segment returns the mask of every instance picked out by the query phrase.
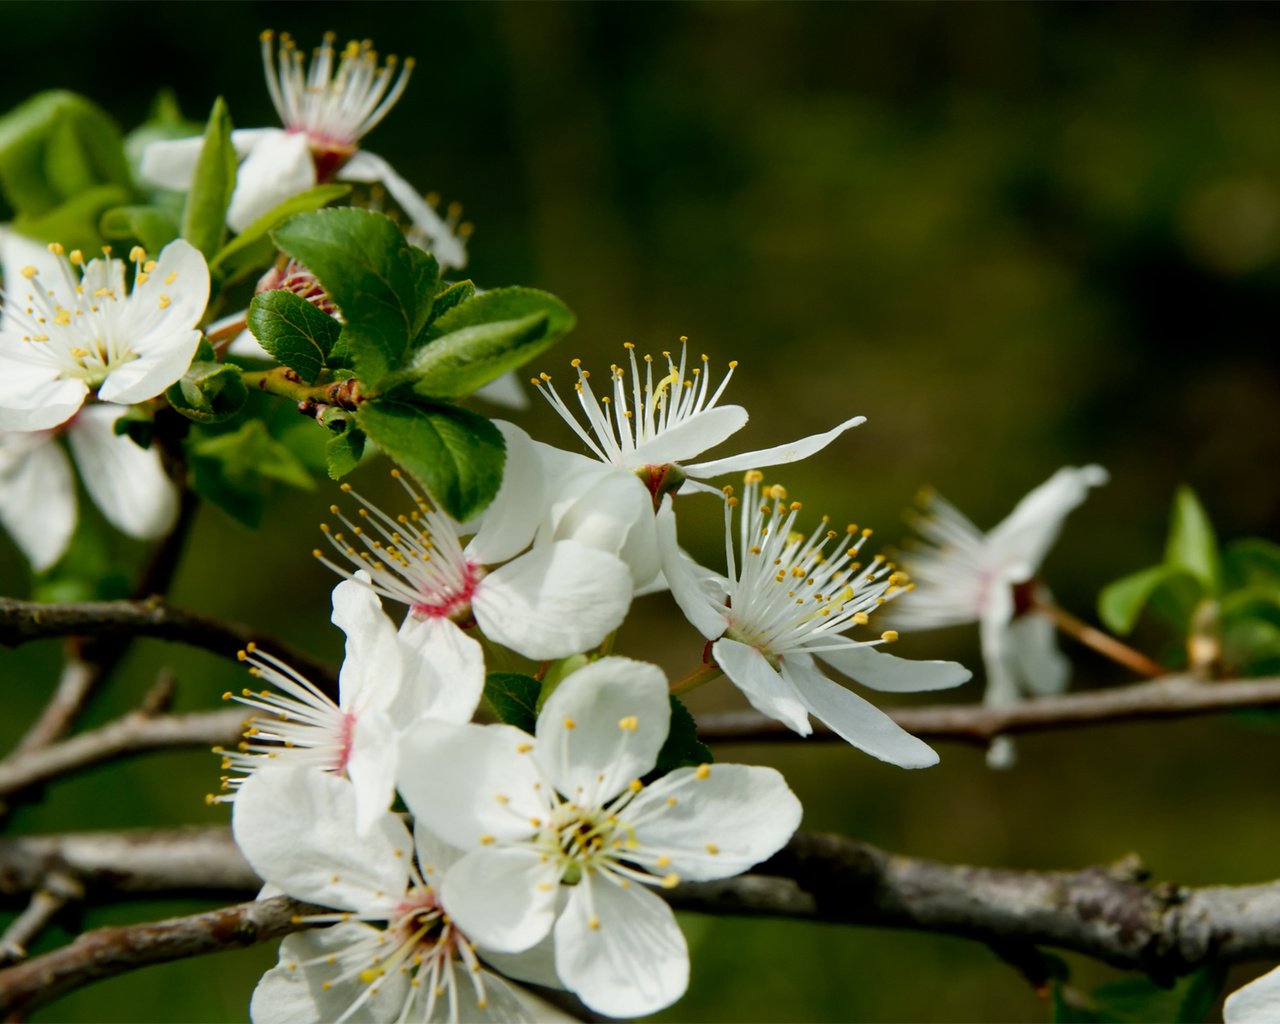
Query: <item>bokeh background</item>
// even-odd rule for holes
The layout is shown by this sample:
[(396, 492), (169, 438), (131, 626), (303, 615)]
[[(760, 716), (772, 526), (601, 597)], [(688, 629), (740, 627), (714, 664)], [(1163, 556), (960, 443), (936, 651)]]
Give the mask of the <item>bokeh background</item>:
[[(578, 313), (579, 329), (535, 368), (563, 374), (572, 355), (603, 371), (626, 340), (656, 352), (685, 334), (718, 365), (740, 359), (731, 394), (753, 413), (742, 441), (760, 447), (824, 429), (854, 412), (869, 419), (819, 457), (777, 475), (812, 510), (873, 525), (886, 545), (906, 533), (899, 514), (928, 482), (988, 528), (1061, 464), (1103, 463), (1113, 479), (1074, 515), (1045, 572), (1062, 604), (1089, 618), (1100, 585), (1159, 559), (1170, 499), (1180, 481), (1195, 486), (1223, 536), (1276, 536), (1280, 496), (1276, 325), (1280, 310), (1280, 9), (1258, 5), (513, 4), (509, 5), (4, 3), (3, 110), (42, 88), (70, 88), (96, 99), (127, 129), (142, 120), (158, 86), (173, 85), (187, 115), (201, 119), (221, 93), (240, 127), (276, 124), (258, 65), (257, 32), (272, 26), (311, 46), (327, 28), (419, 59), (403, 102), (366, 142), (419, 186), (463, 203), (476, 228), (468, 272), (479, 285), (532, 284), (560, 294)], [(1266, 722), (1220, 718), (1026, 738), (1014, 772), (988, 772), (978, 751), (947, 745), (940, 767), (908, 774), (836, 745), (722, 749), (720, 756), (780, 765), (806, 805), (805, 828), (841, 831), (910, 855), (1024, 868), (1083, 867), (1138, 850), (1159, 877), (1189, 884), (1261, 881), (1280, 874), (1275, 817), (1280, 738)], [(963, 940), (802, 924), (688, 918), (694, 985), (661, 1020), (991, 1021), (1048, 1019), (1048, 1007), (986, 948)], [(335, 659), (342, 637), (327, 621), (331, 579), (308, 555), (336, 488), (322, 479), (313, 492), (280, 491), (256, 533), (202, 509), (173, 593), (178, 603), (251, 622)], [(217, 762), (196, 752), (150, 757), (60, 781), (9, 819), (12, 833), (226, 820), (202, 804)], [(40, 1020), (240, 1020), (270, 947), (123, 976), (62, 1000)], [(198, 652), (141, 642), (85, 720), (98, 723), (137, 703), (163, 665), (175, 670), (181, 708), (207, 707), (241, 678), (236, 668)], [(60, 647), (50, 642), (0, 654), (0, 742), (13, 741), (53, 686)], [(702, 646), (662, 597), (641, 601), (619, 647), (683, 674)], [(972, 629), (903, 638), (899, 651), (979, 663)], [(710, 560), (719, 552), (719, 509), (690, 502), (684, 529), (691, 549)], [(198, 903), (90, 909), (83, 927), (195, 910)], [(1127, 677), (1071, 644), (1078, 687), (1110, 685)], [(9, 540), (0, 536), (0, 592), (25, 595), (27, 571)], [(570, 433), (545, 407), (518, 417), (539, 438), (569, 446)], [(1112, 973), (1073, 957), (1076, 981), (1086, 988)], [(362, 467), (355, 485), (380, 493), (386, 466)], [(724, 683), (697, 697), (699, 706), (736, 703)]]

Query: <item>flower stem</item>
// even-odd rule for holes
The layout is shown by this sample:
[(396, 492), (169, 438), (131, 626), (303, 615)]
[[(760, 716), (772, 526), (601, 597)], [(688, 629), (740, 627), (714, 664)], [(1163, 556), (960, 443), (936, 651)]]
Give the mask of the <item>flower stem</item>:
[(245, 372), (242, 377), (246, 385), (298, 402), (302, 411), (310, 413), (318, 406), (336, 406), (348, 410), (354, 410), (363, 399), (358, 380), (354, 377), (326, 383), (311, 385), (304, 382), (296, 372), (288, 367), (280, 366), (269, 370)]
[(686, 693), (723, 675), (722, 671), (719, 666), (713, 663), (707, 663), (687, 675), (670, 686), (670, 694), (675, 695)]
[(1145, 677), (1155, 678), (1166, 674), (1168, 670), (1146, 655), (1123, 643), (1112, 636), (1088, 624), (1050, 601), (1035, 600), (1033, 610), (1048, 617), (1058, 629), (1114, 661)]

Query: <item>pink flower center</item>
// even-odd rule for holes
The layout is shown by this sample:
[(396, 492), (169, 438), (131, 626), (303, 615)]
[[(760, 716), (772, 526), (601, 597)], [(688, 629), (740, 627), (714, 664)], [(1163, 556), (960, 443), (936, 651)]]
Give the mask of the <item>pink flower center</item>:
[(337, 764), (334, 770), (338, 772), (345, 772), (352, 752), (356, 719), (356, 715), (350, 711), (342, 715), (340, 738), (340, 747)]
[(411, 610), (414, 615), (420, 618), (447, 618), (457, 621), (469, 615), (471, 602), (476, 592), (483, 574), (478, 566), (468, 561), (462, 567), (460, 583), (449, 589), (443, 588), (424, 595), (422, 599), (413, 604)]

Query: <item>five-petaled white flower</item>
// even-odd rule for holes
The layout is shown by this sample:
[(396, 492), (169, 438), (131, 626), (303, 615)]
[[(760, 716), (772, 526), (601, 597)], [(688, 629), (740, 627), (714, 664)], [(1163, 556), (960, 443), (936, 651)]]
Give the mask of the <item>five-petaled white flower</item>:
[(153, 262), (140, 246), (128, 254), (135, 269), (132, 291), (126, 288), (125, 261), (111, 258), (106, 247), (102, 257), (87, 260), (78, 249), (65, 256), (63, 246), (53, 243), (46, 251), (8, 231), (3, 240), (6, 281), (0, 337), (0, 430), (44, 430), (69, 420), (94, 390), (102, 401), (126, 405), (154, 398), (184, 375), (201, 337), (198, 327), (209, 297), (209, 273), (201, 253), (182, 239), (171, 242)]
[(232, 825), (236, 841), (258, 875), (285, 895), (336, 909), (301, 919), (333, 927), (293, 934), (282, 941), (278, 964), (264, 975), (253, 994), (250, 1013), (255, 1024), (283, 1024), (300, 1020), (342, 1022), (352, 1020), (385, 1022), (528, 1021), (540, 1019), (510, 985), (481, 965), (476, 949), (452, 919), (441, 898), (438, 883), (457, 854), (419, 828), (412, 838), (398, 816), (384, 811), (357, 837), (355, 797), (351, 785), (340, 778), (304, 769), (272, 766), (245, 783), (235, 803)]
[(572, 673), (548, 699), (537, 721), (536, 738), (507, 725), (486, 726), (423, 722), (404, 736), (400, 790), (417, 821), (450, 844), (468, 851), (447, 874), (441, 892), (454, 920), (479, 944), (498, 951), (523, 951), (553, 933), (556, 971), (562, 983), (598, 1013), (630, 1017), (651, 1013), (677, 1000), (688, 986), (688, 947), (667, 904), (646, 887), (733, 876), (778, 851), (801, 820), (800, 804), (776, 770), (723, 764), (677, 769), (647, 786), (639, 780), (654, 768), (669, 727), (670, 708), (665, 677), (656, 666), (610, 656)]
[[(930, 545), (903, 555), (903, 563), (918, 586), (911, 600), (893, 608), (892, 621), (904, 628), (923, 629), (978, 622), (987, 680), (985, 702), (994, 706), (1017, 702), (1025, 694), (1035, 696), (1057, 693), (1066, 687), (1070, 665), (1056, 646), (1053, 623), (1044, 615), (1018, 613), (1034, 609), (1019, 608), (1018, 588), (1029, 587), (1023, 598), (1049, 595), (1035, 577), (1042, 561), (1057, 538), (1067, 515), (1084, 501), (1090, 488), (1106, 483), (1107, 473), (1098, 465), (1065, 467), (1023, 498), (1007, 518), (985, 535), (966, 517), (940, 496), (929, 495), (925, 512), (911, 522)], [(990, 746), (988, 759), (994, 768), (1011, 765), (1014, 756), (1011, 742), (1003, 736)]]
[(165, 472), (157, 448), (142, 449), (127, 436), (115, 434), (115, 424), (125, 409), (96, 403), (82, 409), (57, 431), (0, 432), (0, 522), (10, 532), (36, 571), (44, 571), (58, 561), (70, 543), (77, 517), (75, 486), (69, 459), (57, 441), (57, 434), (65, 436), (90, 496), (112, 525), (136, 539), (154, 539), (167, 533), (177, 517), (178, 502), (175, 485)]
[[(393, 55), (381, 64), (370, 43), (351, 41), (340, 53), (335, 50), (333, 33), (327, 34), (307, 70), (303, 54), (288, 35), (282, 35), (278, 52), (273, 32), (261, 34), (262, 54), (268, 91), (285, 128), (233, 130), (231, 140), (241, 161), (226, 223), (238, 233), (283, 202), (323, 181), (380, 182), (411, 219), (414, 227), (443, 268), (465, 266), (464, 239), (469, 228), (458, 224), (460, 210), (453, 206), (445, 218), (383, 159), (359, 147), (360, 140), (386, 116), (405, 90), (414, 63), (411, 58), (400, 64)], [(186, 191), (190, 186), (202, 146), (201, 137), (152, 143), (143, 154), (142, 177), (164, 187)]]
[(586, 426), (556, 390), (546, 373), (532, 382), (593, 454), (587, 457), (536, 444), (548, 481), (549, 508), (538, 533), (538, 543), (571, 538), (622, 557), (631, 569), (638, 594), (663, 588), (653, 517), (665, 493), (699, 491), (718, 493), (703, 481), (723, 474), (796, 462), (822, 450), (845, 431), (864, 422), (866, 417), (854, 416), (826, 432), (774, 447), (702, 462), (689, 461), (728, 439), (748, 422), (748, 412), (741, 406), (720, 404), (737, 362), (716, 386), (712, 384), (708, 356), (701, 356), (700, 366), (688, 367), (687, 339), (682, 338), (678, 363), (670, 352), (663, 353), (667, 373), (658, 380), (654, 357), (645, 354), (642, 370), (633, 345), (627, 344), (630, 367), (611, 366), (609, 393), (596, 398), (588, 373), (575, 358), (572, 364), (577, 377), (573, 384)]
[(276, 689), (224, 695), (263, 713), (249, 721), (245, 740), (235, 752), (216, 748), (225, 767), (245, 774), (222, 778), (222, 795), (208, 797), (210, 803), (236, 800), (249, 776), (268, 764), (301, 765), (351, 779), (362, 834), (391, 803), (397, 767), (397, 740), (401, 731), (423, 716), (461, 723), (469, 720), (479, 702), (484, 683), (483, 664), (446, 664), (422, 658), (403, 641), (370, 586), (366, 573), (337, 585), (332, 593), (333, 621), (347, 636), (346, 651), (339, 678), (339, 700), (336, 704), (311, 682), (277, 658), (252, 646), (240, 654), (252, 665), (251, 672)]
[[(480, 664), (481, 648), (460, 626), (473, 620), (488, 638), (534, 660), (564, 657), (594, 648), (620, 625), (631, 603), (631, 579), (625, 564), (614, 556), (573, 541), (556, 542), (521, 553), (532, 537), (542, 489), (527, 435), (508, 424), (500, 424), (508, 449), (503, 483), (471, 540), (463, 545), (459, 525), (412, 487), (399, 470), (393, 471), (413, 501), (413, 510), (394, 519), (343, 485), (362, 504), (355, 523), (333, 506), (347, 530), (336, 533), (322, 526), (331, 543), (353, 566), (368, 573), (378, 594), (410, 608), (400, 633), (429, 659)], [(316, 550), (316, 556), (341, 575), (351, 574)]]
[(809, 537), (792, 531), (801, 504), (785, 502), (785, 490), (774, 485), (761, 495), (762, 474), (747, 473), (735, 553), (733, 513), (739, 502), (730, 493), (725, 510), (727, 577), (697, 565), (677, 547), (673, 514), (667, 502), (658, 517), (664, 571), (673, 596), (691, 622), (710, 641), (715, 662), (758, 711), (780, 721), (799, 734), (809, 735), (811, 713), (850, 743), (883, 760), (908, 768), (928, 767), (939, 760), (935, 752), (870, 703), (829, 679), (814, 661), (814, 656), (868, 687), (889, 692), (916, 692), (956, 686), (970, 678), (970, 672), (957, 663), (900, 659), (874, 650), (875, 645), (897, 638), (891, 630), (874, 640), (856, 641), (842, 634), (867, 622), (872, 611), (910, 587), (904, 576), (878, 555), (865, 567), (856, 558), (871, 531), (850, 525), (845, 532), (829, 531), (825, 517)]
[(1227, 996), (1223, 1010), (1224, 1024), (1273, 1024), (1280, 1019), (1280, 967), (1276, 967)]

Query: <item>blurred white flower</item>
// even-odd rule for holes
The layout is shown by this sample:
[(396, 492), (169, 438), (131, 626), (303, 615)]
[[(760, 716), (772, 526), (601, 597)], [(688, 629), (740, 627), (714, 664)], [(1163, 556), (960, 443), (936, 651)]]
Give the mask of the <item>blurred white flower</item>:
[[(972, 674), (954, 662), (904, 660), (875, 651), (874, 647), (897, 637), (891, 630), (872, 640), (856, 641), (843, 634), (868, 623), (870, 614), (906, 589), (907, 581), (877, 554), (865, 567), (857, 558), (871, 531), (851, 525), (844, 531), (829, 530), (826, 517), (808, 537), (793, 530), (801, 503), (786, 503), (786, 491), (776, 485), (761, 491), (762, 474), (748, 472), (741, 504), (730, 493), (725, 510), (727, 576), (699, 566), (676, 546), (674, 517), (668, 499), (657, 519), (664, 571), (673, 596), (691, 622), (710, 642), (715, 662), (758, 711), (780, 721), (802, 736), (813, 731), (808, 718), (812, 714), (851, 744), (883, 760), (910, 769), (936, 764), (937, 754), (870, 703), (829, 679), (814, 661), (815, 657), (869, 688), (890, 692), (928, 691), (960, 685)], [(736, 547), (733, 512), (740, 507)]]
[(1273, 1024), (1280, 1019), (1280, 967), (1277, 967), (1227, 996), (1224, 1006), (1224, 1024)]
[[(416, 243), (433, 253), (442, 268), (460, 268), (467, 262), (464, 241), (469, 227), (458, 224), (460, 210), (453, 206), (444, 217), (383, 159), (359, 147), (360, 140), (386, 116), (405, 90), (414, 63), (410, 57), (401, 65), (393, 55), (381, 64), (369, 42), (350, 41), (340, 53), (334, 47), (335, 36), (330, 32), (313, 54), (309, 70), (302, 53), (288, 35), (281, 35), (278, 53), (272, 31), (261, 36), (262, 56), (268, 91), (285, 128), (241, 129), (231, 132), (231, 140), (241, 161), (226, 223), (238, 233), (283, 202), (323, 181), (380, 182), (411, 219)], [(198, 138), (153, 142), (143, 153), (141, 172), (145, 179), (163, 187), (184, 191), (190, 188), (203, 140)]]
[[(987, 681), (985, 703), (994, 706), (1017, 702), (1025, 697), (1060, 693), (1066, 686), (1071, 665), (1057, 648), (1052, 621), (1019, 606), (1015, 588), (1030, 587), (1024, 597), (1048, 599), (1048, 591), (1035, 578), (1039, 566), (1057, 538), (1067, 515), (1084, 501), (1090, 489), (1106, 482), (1108, 474), (1098, 465), (1064, 468), (1023, 498), (1007, 518), (985, 535), (966, 517), (938, 495), (928, 495), (924, 513), (911, 522), (929, 546), (907, 552), (901, 560), (917, 585), (911, 600), (894, 607), (891, 621), (904, 628), (926, 629), (978, 621)], [(1007, 736), (993, 742), (987, 758), (994, 768), (1011, 765), (1015, 754)]]
[(801, 806), (779, 773), (769, 768), (719, 764), (677, 769), (646, 787), (638, 780), (653, 769), (669, 729), (670, 707), (665, 677), (656, 666), (610, 656), (572, 673), (551, 695), (538, 718), (536, 738), (511, 727), (422, 723), (404, 737), (400, 790), (417, 821), (448, 843), (467, 851), (445, 877), (441, 893), (453, 919), (481, 946), (510, 953), (528, 949), (553, 933), (556, 974), (592, 1009), (611, 1016), (634, 1017), (654, 1012), (676, 1001), (687, 987), (689, 967), (686, 943), (669, 906), (646, 887), (729, 877), (772, 855), (788, 841), (801, 819)]

